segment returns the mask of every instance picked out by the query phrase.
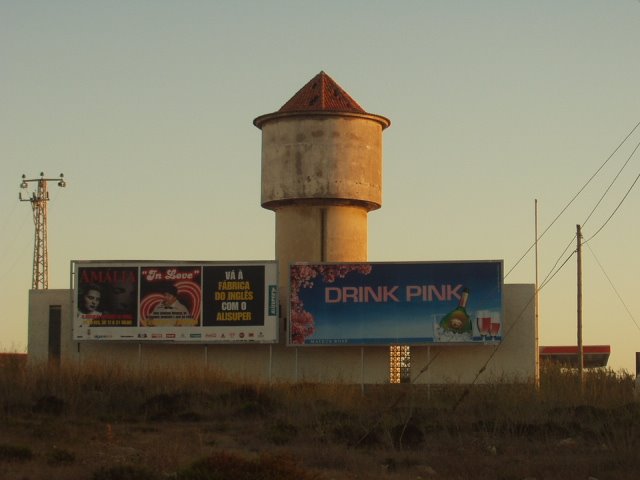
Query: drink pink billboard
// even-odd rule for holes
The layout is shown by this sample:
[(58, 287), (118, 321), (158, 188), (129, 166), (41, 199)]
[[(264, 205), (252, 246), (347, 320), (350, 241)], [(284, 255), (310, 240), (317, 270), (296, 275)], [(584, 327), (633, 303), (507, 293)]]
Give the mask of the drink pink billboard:
[(289, 345), (367, 345), (471, 344), (500, 342), (503, 335), (503, 261), (472, 261), (466, 262), (300, 264), (290, 266)]

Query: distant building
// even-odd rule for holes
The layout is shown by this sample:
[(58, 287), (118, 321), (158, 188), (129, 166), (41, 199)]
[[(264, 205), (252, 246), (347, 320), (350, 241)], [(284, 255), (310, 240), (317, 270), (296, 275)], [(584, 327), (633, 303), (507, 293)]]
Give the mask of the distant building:
[[(564, 366), (572, 368), (578, 368), (579, 364), (578, 346), (541, 346), (539, 352), (541, 362), (542, 361), (552, 362)], [(610, 345), (585, 345), (583, 348), (583, 368), (590, 368), (606, 367), (611, 351)]]

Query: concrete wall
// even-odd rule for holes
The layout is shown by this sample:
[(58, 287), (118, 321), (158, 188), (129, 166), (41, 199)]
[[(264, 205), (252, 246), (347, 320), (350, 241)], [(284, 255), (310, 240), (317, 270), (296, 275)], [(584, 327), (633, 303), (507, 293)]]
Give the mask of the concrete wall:
[(72, 340), (71, 291), (67, 289), (50, 289), (46, 290), (29, 290), (28, 347), (28, 362), (46, 362), (49, 357), (49, 312), (50, 306), (61, 306), (61, 343), (60, 348), (63, 359), (72, 358), (72, 354), (76, 344)]
[[(116, 363), (136, 367), (215, 368), (230, 378), (245, 381), (306, 382), (385, 383), (389, 382), (389, 349), (385, 347), (288, 347), (284, 345), (202, 345), (131, 343), (102, 341), (73, 342), (72, 337), (71, 295), (69, 290), (31, 290), (29, 297), (29, 330), (28, 353), (30, 362), (42, 362), (48, 360), (48, 317), (50, 305), (60, 305), (62, 309), (61, 363), (90, 362)], [(487, 345), (457, 346), (415, 346), (411, 348), (412, 378), (418, 383), (472, 382), (486, 363), (486, 371), (478, 377), (477, 383), (507, 380), (529, 381), (535, 378), (537, 351), (533, 295), (535, 286), (527, 284), (505, 285), (504, 293), (505, 307), (504, 329), (505, 337), (499, 348)], [(430, 366), (424, 373), (418, 374), (430, 362)]]

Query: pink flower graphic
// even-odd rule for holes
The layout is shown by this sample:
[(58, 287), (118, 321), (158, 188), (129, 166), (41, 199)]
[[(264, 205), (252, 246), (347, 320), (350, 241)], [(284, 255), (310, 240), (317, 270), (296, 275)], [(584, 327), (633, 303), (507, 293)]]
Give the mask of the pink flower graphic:
[(305, 310), (299, 295), (301, 289), (313, 287), (315, 278), (320, 275), (323, 282), (329, 284), (334, 282), (339, 278), (344, 278), (351, 272), (357, 272), (367, 276), (370, 273), (372, 268), (370, 264), (351, 264), (317, 265), (299, 264), (291, 266), (291, 290), (290, 294), (291, 308), (291, 342), (297, 344), (303, 344), (306, 338), (310, 337), (315, 331), (315, 324), (313, 315)]

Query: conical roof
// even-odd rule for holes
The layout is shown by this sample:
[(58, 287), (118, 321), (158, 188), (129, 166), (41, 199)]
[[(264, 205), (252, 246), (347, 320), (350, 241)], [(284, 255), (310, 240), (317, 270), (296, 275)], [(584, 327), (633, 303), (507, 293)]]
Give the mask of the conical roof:
[(365, 110), (343, 89), (328, 75), (323, 70), (305, 85), (288, 101), (277, 111), (280, 113), (316, 111), (348, 112), (355, 113), (366, 114)]
[(269, 121), (286, 117), (311, 116), (345, 116), (365, 118), (379, 123), (384, 129), (390, 126), (390, 120), (385, 117), (367, 112), (341, 87), (328, 75), (323, 70), (306, 84), (276, 112), (259, 116), (254, 119), (253, 124), (261, 129), (264, 124)]

